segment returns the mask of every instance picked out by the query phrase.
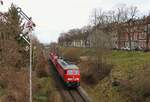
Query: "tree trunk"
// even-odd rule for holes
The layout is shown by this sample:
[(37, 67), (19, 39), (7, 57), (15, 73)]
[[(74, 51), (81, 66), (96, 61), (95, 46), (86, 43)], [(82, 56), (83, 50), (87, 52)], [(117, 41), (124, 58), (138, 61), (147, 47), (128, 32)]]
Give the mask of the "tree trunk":
[(150, 37), (148, 25), (147, 23), (147, 27), (146, 36), (146, 51), (149, 50), (149, 37)]
[(128, 34), (129, 45), (130, 51), (131, 49), (131, 35), (130, 28)]
[(121, 41), (120, 32), (121, 31), (117, 30), (118, 40), (118, 49), (122, 48), (121, 47)]
[(131, 25), (129, 20), (128, 29), (128, 35), (129, 47), (131, 51), (131, 33), (132, 25)]

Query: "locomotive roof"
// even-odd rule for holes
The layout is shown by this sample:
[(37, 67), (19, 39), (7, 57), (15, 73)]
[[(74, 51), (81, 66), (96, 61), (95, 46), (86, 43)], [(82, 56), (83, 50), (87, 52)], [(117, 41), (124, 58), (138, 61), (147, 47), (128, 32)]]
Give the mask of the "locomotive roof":
[(62, 69), (80, 69), (75, 65), (67, 62), (62, 59), (58, 59), (58, 63), (64, 68)]

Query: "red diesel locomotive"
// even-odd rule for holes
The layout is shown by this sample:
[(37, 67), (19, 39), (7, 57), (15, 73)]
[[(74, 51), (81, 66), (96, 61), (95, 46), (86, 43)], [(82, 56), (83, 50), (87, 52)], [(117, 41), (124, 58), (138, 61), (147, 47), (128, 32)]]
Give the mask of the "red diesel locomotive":
[(75, 65), (66, 61), (65, 61), (57, 56), (55, 53), (50, 53), (50, 59), (54, 65), (56, 69), (58, 72), (58, 73), (61, 77), (65, 83), (66, 86), (69, 87), (78, 87), (80, 84), (80, 72), (79, 68)]

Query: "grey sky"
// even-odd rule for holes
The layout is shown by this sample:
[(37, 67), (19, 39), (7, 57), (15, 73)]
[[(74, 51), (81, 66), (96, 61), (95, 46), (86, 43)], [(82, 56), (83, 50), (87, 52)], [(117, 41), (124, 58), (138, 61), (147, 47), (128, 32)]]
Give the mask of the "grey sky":
[(24, 11), (26, 13), (30, 16), (32, 16), (33, 20), (36, 24), (37, 26), (35, 32), (34, 32), (37, 36), (40, 41), (44, 43), (48, 43), (52, 41), (57, 41), (59, 34), (73, 28), (79, 28), (89, 23), (89, 16), (90, 16), (93, 9), (96, 8), (101, 8), (105, 10), (115, 9), (114, 8), (114, 7), (120, 4), (122, 4), (124, 3), (128, 5), (133, 5), (138, 6), (139, 10), (144, 13), (150, 10), (149, 6), (150, 2), (150, 0), (3, 0), (4, 2), (4, 6), (0, 6), (0, 11), (6, 11), (12, 2), (18, 6), (20, 6)]

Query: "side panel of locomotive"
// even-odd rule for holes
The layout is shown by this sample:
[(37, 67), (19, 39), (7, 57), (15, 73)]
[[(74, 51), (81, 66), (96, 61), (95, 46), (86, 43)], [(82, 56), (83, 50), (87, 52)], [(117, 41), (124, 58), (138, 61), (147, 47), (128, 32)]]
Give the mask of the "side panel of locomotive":
[(54, 65), (59, 74), (62, 78), (63, 79), (64, 79), (64, 75), (65, 71), (62, 67), (58, 62), (58, 56), (54, 53), (50, 53), (50, 59)]

